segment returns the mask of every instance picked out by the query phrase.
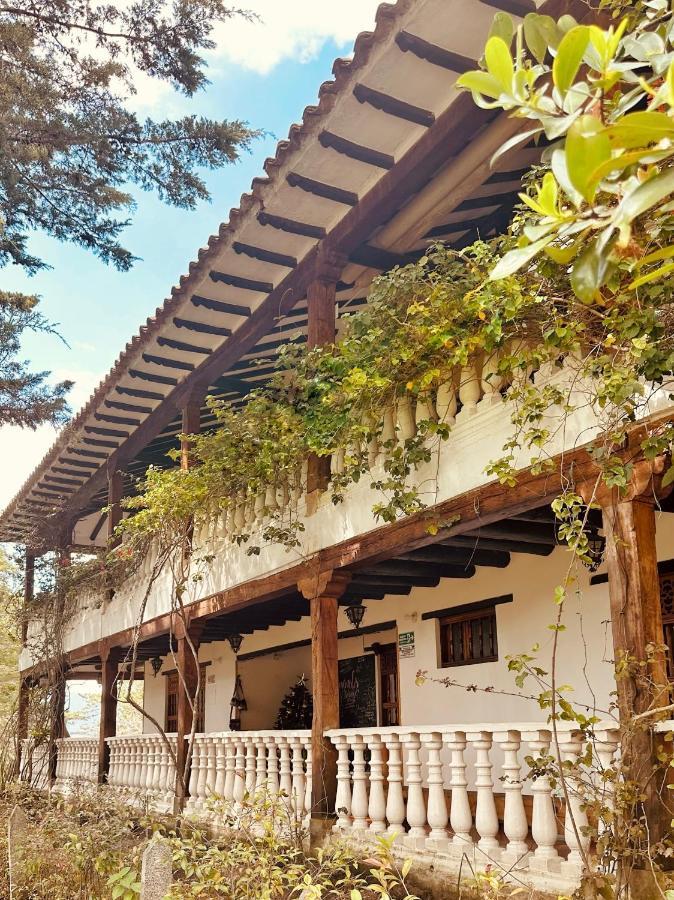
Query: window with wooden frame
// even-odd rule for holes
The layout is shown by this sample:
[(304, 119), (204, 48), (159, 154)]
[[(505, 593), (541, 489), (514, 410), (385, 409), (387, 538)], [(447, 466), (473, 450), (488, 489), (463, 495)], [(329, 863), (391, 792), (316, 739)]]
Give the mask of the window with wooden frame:
[[(166, 673), (166, 696), (165, 719), (165, 728), (167, 733), (176, 733), (178, 729), (178, 694), (180, 681), (177, 670)], [(202, 664), (200, 668), (200, 683), (201, 687), (197, 704), (197, 712), (196, 733), (202, 733), (205, 728), (205, 698), (206, 676), (206, 665)]]
[(449, 667), (497, 661), (498, 656), (496, 614), (495, 605), (475, 611), (445, 616), (439, 619), (440, 639), (440, 663), (442, 667)]

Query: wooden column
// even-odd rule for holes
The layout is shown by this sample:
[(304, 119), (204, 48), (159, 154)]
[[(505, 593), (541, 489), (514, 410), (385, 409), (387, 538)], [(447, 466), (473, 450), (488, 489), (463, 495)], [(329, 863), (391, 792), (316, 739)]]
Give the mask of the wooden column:
[(101, 695), (97, 779), (99, 784), (103, 784), (107, 781), (110, 753), (106, 739), (116, 736), (116, 723), (118, 687), (118, 668), (122, 655), (120, 648), (105, 648), (101, 654)]
[(337, 623), (338, 599), (344, 592), (351, 578), (348, 573), (328, 571), (298, 581), (298, 587), (303, 596), (310, 601), (311, 612), (312, 669), (313, 718), (312, 723), (312, 836), (319, 837), (328, 818), (334, 814), (336, 790), (336, 751), (330, 742), (324, 738), (324, 731), (339, 727), (338, 652), (338, 634)]
[(177, 726), (177, 748), (176, 752), (177, 768), (176, 790), (177, 810), (182, 809), (187, 797), (189, 781), (189, 766), (188, 762), (189, 738), (191, 734), (194, 714), (198, 707), (198, 692), (204, 691), (204, 684), (200, 683), (198, 653), (203, 623), (195, 622), (188, 625), (187, 634), (182, 626), (177, 630), (176, 639), (177, 647), (175, 657), (178, 671)]
[(49, 705), (50, 711), (51, 729), (49, 747), (49, 777), (52, 784), (56, 776), (57, 755), (56, 740), (65, 737), (66, 733), (65, 720), (66, 679), (64, 669), (52, 669), (49, 676), (50, 690), (50, 701)]
[[(319, 252), (316, 267), (316, 276), (307, 289), (307, 299), (308, 321), (307, 344), (308, 348), (334, 343), (336, 335), (336, 288), (342, 271), (347, 261), (345, 256), (330, 252)], [(307, 480), (307, 494), (310, 503), (315, 502), (317, 492), (325, 490), (330, 478), (330, 458), (311, 455), (308, 463)]]
[(123, 482), (124, 474), (122, 470), (116, 468), (108, 472), (108, 504), (109, 510), (107, 520), (107, 545), (110, 550), (119, 543), (119, 538), (115, 536), (115, 530), (122, 520), (122, 510), (121, 503), (123, 495)]
[(27, 548), (26, 550), (23, 603), (23, 613), (21, 625), (21, 641), (22, 647), (26, 647), (29, 609), (34, 598), (35, 557), (35, 554)]
[(181, 429), (182, 433), (185, 437), (181, 440), (181, 469), (187, 469), (192, 465), (193, 461), (191, 451), (191, 443), (187, 436), (200, 433), (201, 411), (206, 392), (205, 390), (198, 390), (191, 395), (186, 401), (181, 410), (182, 414), (182, 422)]
[(658, 743), (650, 727), (663, 715), (642, 716), (670, 703), (662, 621), (657, 560), (655, 507), (658, 479), (651, 462), (635, 463), (632, 481), (626, 494), (619, 496), (617, 491), (601, 487), (594, 498), (602, 507), (604, 532), (606, 537), (606, 553), (619, 713), (623, 734), (623, 762), (625, 778), (636, 783), (643, 797), (634, 814), (646, 818), (651, 842), (656, 843), (668, 829), (672, 817), (667, 812), (666, 783), (671, 780), (658, 762)]

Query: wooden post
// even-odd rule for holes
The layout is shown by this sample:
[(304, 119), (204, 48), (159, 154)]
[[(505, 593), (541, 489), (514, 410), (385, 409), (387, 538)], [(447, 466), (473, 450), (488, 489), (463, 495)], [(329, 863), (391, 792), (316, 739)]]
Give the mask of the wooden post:
[(51, 728), (49, 750), (48, 780), (51, 785), (54, 781), (56, 776), (57, 754), (56, 740), (64, 737), (66, 733), (65, 717), (66, 679), (64, 670), (59, 668), (51, 671), (49, 676), (50, 684), (50, 708)]
[(181, 440), (181, 469), (187, 469), (193, 464), (193, 460), (191, 450), (191, 443), (186, 436), (198, 434), (200, 431), (201, 415), (201, 409), (205, 395), (205, 391), (199, 390), (191, 395), (186, 401), (182, 409), (182, 433), (185, 437)]
[[(319, 252), (316, 267), (316, 276), (307, 289), (307, 304), (308, 318), (307, 347), (311, 348), (333, 343), (336, 335), (336, 287), (347, 260), (345, 256), (331, 252)], [(307, 481), (307, 497), (310, 504), (315, 504), (319, 492), (325, 490), (330, 478), (330, 458), (312, 455), (308, 460)]]
[(108, 472), (108, 502), (109, 510), (107, 520), (107, 543), (108, 549), (111, 549), (119, 543), (119, 539), (115, 534), (115, 530), (122, 520), (122, 513), (121, 502), (123, 495), (123, 473), (120, 469), (116, 468)]
[[(658, 745), (650, 726), (663, 715), (642, 716), (670, 703), (660, 599), (656, 543), (655, 505), (658, 477), (652, 463), (644, 461), (634, 464), (632, 481), (626, 493), (618, 495), (617, 491), (601, 487), (593, 498), (602, 506), (615, 663), (617, 671), (617, 691), (620, 722), (622, 727), (622, 762), (625, 779), (636, 783), (643, 798), (634, 814), (646, 820), (651, 843), (655, 844), (668, 830), (671, 819), (666, 807), (669, 800), (665, 795), (668, 777), (658, 760)], [(589, 490), (582, 494), (589, 500)]]
[(176, 791), (177, 811), (183, 808), (188, 793), (190, 760), (188, 760), (189, 739), (192, 729), (194, 714), (198, 708), (199, 693), (204, 690), (204, 685), (200, 682), (198, 655), (201, 634), (203, 630), (203, 623), (193, 622), (188, 627), (187, 634), (182, 625), (177, 634), (176, 662), (178, 671), (177, 726), (177, 745), (176, 756), (177, 766)]
[(97, 778), (98, 784), (105, 784), (109, 769), (110, 749), (106, 739), (116, 736), (116, 724), (118, 684), (118, 667), (122, 654), (120, 648), (112, 648), (106, 647), (101, 653), (101, 696)]
[(23, 745), (28, 737), (29, 713), (29, 685), (26, 679), (20, 678), (19, 682), (17, 707), (16, 758), (16, 776), (20, 779), (21, 773), (23, 750)]
[(35, 554), (26, 547), (24, 588), (23, 601), (23, 614), (21, 626), (21, 637), (22, 647), (26, 647), (29, 609), (34, 598), (35, 560)]
[(312, 677), (313, 709), (312, 732), (312, 772), (311, 829), (313, 838), (318, 839), (322, 836), (328, 819), (333, 815), (336, 793), (336, 750), (324, 736), (324, 731), (339, 727), (338, 652), (338, 634), (337, 623), (338, 599), (344, 592), (351, 578), (348, 573), (328, 571), (298, 581), (298, 588), (311, 605)]

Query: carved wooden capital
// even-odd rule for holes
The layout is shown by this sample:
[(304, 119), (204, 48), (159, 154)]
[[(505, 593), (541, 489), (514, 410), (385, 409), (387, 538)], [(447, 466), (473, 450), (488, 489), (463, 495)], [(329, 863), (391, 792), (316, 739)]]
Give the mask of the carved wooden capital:
[(351, 574), (344, 571), (326, 570), (316, 572), (299, 579), (297, 583), (299, 591), (305, 598), (310, 600), (319, 597), (328, 597), (337, 598), (341, 597), (351, 580)]
[(600, 479), (581, 483), (578, 487), (578, 491), (586, 504), (592, 502), (598, 504), (604, 509), (614, 507), (620, 503), (636, 501), (655, 503), (656, 499), (663, 495), (661, 483), (665, 467), (665, 458), (660, 456), (652, 460), (640, 460), (633, 463), (631, 480), (624, 491), (616, 487), (609, 487)]
[(315, 267), (315, 279), (325, 284), (335, 284), (340, 280), (341, 274), (348, 261), (348, 257), (346, 255), (324, 247), (325, 246), (319, 245)]

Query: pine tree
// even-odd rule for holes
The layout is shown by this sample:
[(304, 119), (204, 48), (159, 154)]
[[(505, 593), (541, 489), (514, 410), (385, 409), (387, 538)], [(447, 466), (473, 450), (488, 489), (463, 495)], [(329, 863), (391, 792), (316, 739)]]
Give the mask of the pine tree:
[(313, 706), (312, 696), (306, 684), (306, 678), (304, 674), (298, 680), (296, 684), (292, 686), (281, 702), (275, 725), (276, 729), (283, 730), (308, 729), (312, 726)]
[[(214, 48), (213, 29), (240, 12), (228, 8), (223, 0), (136, 0), (132, 3), (101, 3), (94, 0), (23, 0), (19, 3), (0, 2), (0, 267), (12, 263), (34, 273), (48, 264), (30, 251), (29, 236), (39, 231), (86, 248), (123, 271), (129, 269), (136, 257), (119, 241), (134, 205), (131, 186), (154, 192), (165, 202), (189, 209), (210, 196), (200, 171), (216, 169), (236, 160), (255, 134), (241, 121), (218, 121), (192, 115), (172, 120), (139, 119), (128, 103), (137, 91), (140, 77), (156, 78), (189, 97), (207, 84), (203, 52)], [(45, 421), (59, 424), (67, 412), (65, 397), (69, 385), (49, 386), (46, 373), (31, 373), (15, 354), (25, 330), (49, 331), (51, 326), (34, 311), (38, 299), (0, 290), (0, 334), (5, 350), (0, 360), (0, 422), (32, 427)]]

